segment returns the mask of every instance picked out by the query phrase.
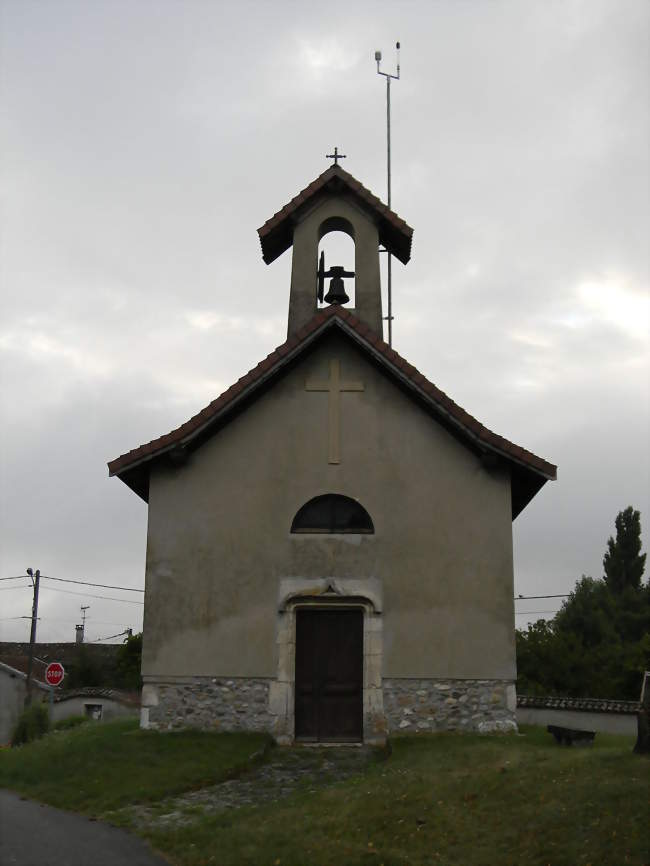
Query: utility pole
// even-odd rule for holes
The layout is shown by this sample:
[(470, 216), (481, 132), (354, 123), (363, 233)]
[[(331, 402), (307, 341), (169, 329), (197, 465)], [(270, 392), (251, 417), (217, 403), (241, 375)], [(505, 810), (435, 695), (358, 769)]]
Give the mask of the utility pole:
[(40, 570), (33, 571), (31, 568), (27, 568), (26, 572), (32, 580), (33, 586), (33, 600), (31, 624), (30, 643), (28, 662), (25, 705), (27, 708), (31, 703), (31, 679), (36, 632), (38, 608), (38, 601), (40, 577)]
[[(387, 204), (391, 210), (391, 125), (390, 102), (390, 91), (391, 79), (400, 80), (400, 42), (396, 42), (397, 57), (396, 74), (387, 73), (380, 70), (382, 55), (381, 51), (375, 51), (375, 58), (377, 65), (377, 73), (386, 77), (387, 131)], [(393, 319), (392, 310), (392, 257), (388, 250), (387, 255), (387, 316), (385, 317), (388, 322), (388, 343), (392, 348), (392, 323)]]

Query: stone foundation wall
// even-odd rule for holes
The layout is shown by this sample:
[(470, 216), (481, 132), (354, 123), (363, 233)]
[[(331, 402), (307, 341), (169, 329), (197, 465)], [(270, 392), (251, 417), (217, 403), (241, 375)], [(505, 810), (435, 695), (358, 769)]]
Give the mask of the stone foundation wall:
[(193, 677), (190, 681), (171, 683), (145, 683), (142, 695), (141, 726), (148, 728), (166, 730), (187, 727), (197, 727), (205, 730), (244, 731), (273, 731), (274, 720), (269, 711), (269, 680), (261, 678), (232, 678)]
[[(514, 682), (499, 680), (455, 680), (399, 679), (383, 679), (383, 709), (378, 705), (382, 731), (410, 733), (444, 731), (474, 731), (482, 733), (516, 731), (516, 699)], [(141, 722), (143, 727), (161, 730), (195, 727), (207, 730), (221, 730), (266, 731), (278, 735), (278, 710), (270, 706), (269, 693), (272, 680), (260, 678), (232, 678), (192, 677), (176, 683), (145, 683), (142, 696)], [(377, 735), (366, 726), (366, 738)], [(286, 741), (291, 742), (292, 736), (287, 732)], [(368, 718), (368, 708), (364, 706), (364, 715)]]
[(514, 682), (501, 680), (454, 680), (388, 679), (383, 679), (384, 709), (388, 731), (408, 733), (442, 731), (473, 731), (484, 733), (499, 731), (516, 731), (516, 696)]

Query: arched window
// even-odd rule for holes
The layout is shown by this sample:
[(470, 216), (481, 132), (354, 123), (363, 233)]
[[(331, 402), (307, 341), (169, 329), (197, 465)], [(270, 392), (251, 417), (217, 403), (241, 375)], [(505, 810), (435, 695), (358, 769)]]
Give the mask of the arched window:
[(313, 498), (300, 508), (293, 520), (291, 527), (291, 533), (352, 533), (374, 534), (374, 529), (372, 520), (366, 510), (356, 501), (348, 497), (335, 494), (327, 494)]

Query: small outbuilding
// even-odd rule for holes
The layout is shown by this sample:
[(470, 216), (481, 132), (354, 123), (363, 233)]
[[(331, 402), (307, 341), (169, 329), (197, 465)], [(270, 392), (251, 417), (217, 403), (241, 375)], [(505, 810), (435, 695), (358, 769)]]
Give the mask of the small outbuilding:
[(130, 716), (138, 716), (140, 708), (140, 702), (139, 693), (106, 688), (85, 687), (67, 690), (55, 693), (52, 710), (52, 723), (74, 716), (84, 716), (89, 719), (97, 721), (108, 721), (118, 718)]

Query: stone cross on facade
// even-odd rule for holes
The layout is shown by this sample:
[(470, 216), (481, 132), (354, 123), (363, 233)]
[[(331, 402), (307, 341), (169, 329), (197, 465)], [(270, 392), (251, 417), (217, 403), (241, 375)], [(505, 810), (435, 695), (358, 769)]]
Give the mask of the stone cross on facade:
[(328, 424), (329, 428), (328, 439), (328, 464), (340, 464), (340, 394), (345, 391), (364, 391), (364, 384), (358, 381), (342, 382), (340, 376), (340, 360), (332, 359), (329, 364), (330, 372), (329, 380), (325, 382), (316, 382), (310, 381), (306, 382), (305, 390), (312, 391), (328, 392)]

